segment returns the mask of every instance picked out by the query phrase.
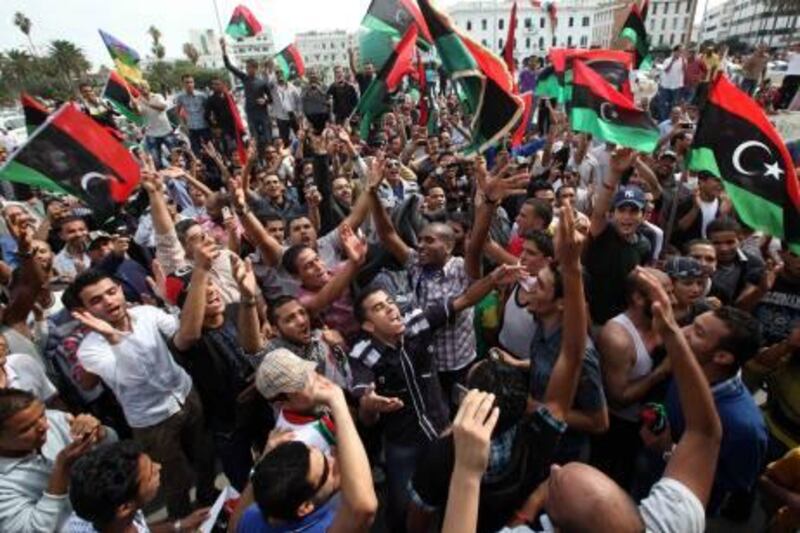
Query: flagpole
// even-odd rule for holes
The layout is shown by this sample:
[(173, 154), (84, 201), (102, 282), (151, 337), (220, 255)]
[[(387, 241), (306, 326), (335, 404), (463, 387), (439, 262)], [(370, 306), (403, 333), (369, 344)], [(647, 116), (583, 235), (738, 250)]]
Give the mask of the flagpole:
[(224, 37), (223, 32), (217, 2), (217, 0), (212, 0), (214, 7), (216, 19), (218, 24), (218, 28), (220, 35), (220, 37)]

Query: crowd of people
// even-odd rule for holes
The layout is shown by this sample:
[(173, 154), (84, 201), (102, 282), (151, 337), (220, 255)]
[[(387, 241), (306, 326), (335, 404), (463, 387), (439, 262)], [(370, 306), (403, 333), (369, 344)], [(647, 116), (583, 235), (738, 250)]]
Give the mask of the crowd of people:
[[(29, 532), (195, 531), (226, 485), (241, 493), (223, 520), (230, 532), (432, 531), (703, 531), (711, 517), (745, 522), (759, 505), (773, 531), (795, 531), (800, 520), (800, 257), (781, 241), (744, 225), (718, 176), (688, 171), (688, 155), (703, 100), (694, 93), (712, 74), (676, 47), (650, 108), (662, 134), (655, 152), (641, 153), (575, 132), (555, 102), (545, 102), (520, 146), (499, 145), (480, 155), (464, 155), (470, 140), (469, 123), (452, 82), (444, 78), (428, 96), (433, 120), (423, 120), (410, 92), (402, 90), (367, 138), (360, 138), (355, 107), (376, 73), (372, 65), (336, 67), (330, 87), (311, 71), (302, 90), (271, 64), (225, 65), (243, 86), (248, 139), (246, 158), (237, 149), (237, 126), (224, 80), (214, 79), (208, 92), (187, 75), (176, 103), (181, 125), (169, 122), (166, 99), (143, 83), (135, 103), (145, 122), (133, 137), (142, 183), (113, 222), (98, 221), (78, 199), (17, 185), (2, 203), (0, 359), (0, 531)], [(85, 111), (108, 127), (119, 126), (111, 108), (85, 83), (79, 97)], [(760, 47), (746, 63), (743, 90), (760, 87), (767, 51)], [(520, 74), (520, 86), (535, 89), (538, 62), (531, 59)], [(780, 102), (790, 104), (798, 78), (785, 82)], [(151, 514), (162, 505), (168, 517), (155, 523)], [(797, 68), (800, 52), (795, 44), (788, 61)]]

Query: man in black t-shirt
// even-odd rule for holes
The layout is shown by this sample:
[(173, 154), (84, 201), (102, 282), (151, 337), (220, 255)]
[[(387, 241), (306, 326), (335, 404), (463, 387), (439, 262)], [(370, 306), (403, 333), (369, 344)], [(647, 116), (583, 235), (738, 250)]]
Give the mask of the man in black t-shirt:
[(187, 349), (176, 352), (177, 359), (190, 375), (202, 401), (207, 423), (213, 435), (217, 455), (220, 459), (226, 476), (237, 490), (243, 491), (253, 465), (252, 446), (263, 446), (270, 410), (257, 394), (248, 395), (240, 401), (238, 397), (252, 381), (255, 369), (248, 356), (258, 351), (263, 345), (256, 305), (257, 284), (249, 261), (235, 260), (232, 269), (241, 293), (241, 302), (226, 307), (221, 298), (219, 289), (209, 275), (212, 262), (219, 253), (214, 243), (207, 243), (196, 250), (194, 269), (171, 275), (168, 279), (168, 299), (182, 308), (182, 315), (190, 315), (194, 343)]
[(337, 124), (342, 125), (350, 116), (354, 110), (358, 102), (358, 95), (355, 88), (351, 84), (346, 81), (344, 71), (339, 65), (334, 68), (334, 82), (328, 89), (327, 94), (328, 98), (332, 100), (332, 107), (335, 120)]
[[(608, 181), (602, 183), (596, 198), (590, 226), (590, 238), (584, 257), (584, 265), (590, 278), (588, 296), (593, 324), (601, 325), (625, 309), (625, 281), (629, 273), (637, 266), (644, 265), (652, 255), (650, 242), (636, 231), (642, 223), (645, 204), (645, 194), (637, 187), (618, 187), (621, 177), (630, 168), (637, 157), (637, 153), (630, 149), (618, 149), (611, 156)], [(613, 211), (609, 219), (608, 212), (613, 196)]]

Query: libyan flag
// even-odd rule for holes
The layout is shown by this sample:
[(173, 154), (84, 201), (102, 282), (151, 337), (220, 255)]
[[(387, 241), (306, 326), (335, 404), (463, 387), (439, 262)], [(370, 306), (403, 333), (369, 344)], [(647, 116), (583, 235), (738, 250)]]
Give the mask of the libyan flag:
[(139, 182), (140, 173), (138, 165), (129, 151), (104, 128), (73, 104), (65, 104), (48, 119), (0, 169), (0, 179), (25, 184), (54, 192), (71, 194), (80, 198), (92, 209), (97, 220), (103, 222), (115, 214), (119, 205), (125, 202)]
[(571, 49), (555, 48), (550, 50), (549, 57), (553, 65), (557, 80), (561, 89), (557, 97), (559, 102), (569, 102), (571, 98), (573, 71), (573, 62), (579, 60), (602, 77), (625, 96), (632, 98), (633, 94), (630, 86), (629, 73), (633, 65), (633, 54), (624, 51), (603, 49)]
[(367, 88), (358, 103), (355, 112), (361, 115), (360, 130), (360, 135), (363, 140), (368, 138), (370, 127), (388, 108), (389, 95), (398, 89), (404, 76), (414, 71), (412, 61), (418, 34), (416, 25), (411, 25), (376, 77)]
[(650, 40), (645, 27), (645, 23), (647, 10), (647, 0), (646, 0), (641, 12), (637, 3), (632, 4), (630, 12), (621, 30), (619, 37), (627, 40), (632, 43), (635, 54), (635, 68), (640, 69), (648, 69), (652, 63), (652, 57), (650, 54)]
[(654, 152), (659, 139), (659, 131), (657, 125), (646, 112), (636, 107), (632, 100), (618, 91), (600, 75), (581, 61), (573, 61), (573, 86), (570, 113), (571, 126), (573, 130), (590, 133), (596, 138), (647, 153)]
[(428, 0), (419, 0), (419, 5), (434, 42), (443, 66), (455, 85), (467, 114), (472, 117), (470, 128), (472, 139), (469, 149), (482, 152), (496, 144), (518, 124), (523, 113), (524, 104), (521, 98), (513, 93), (513, 80), (503, 60), (457, 31), (452, 21), (433, 7)]
[(399, 39), (406, 34), (410, 26), (416, 26), (419, 43), (423, 48), (429, 48), (433, 40), (421, 12), (415, 0), (372, 0), (365, 16), (361, 24), (366, 29), (390, 35), (396, 39)]
[(286, 80), (289, 80), (298, 77), (302, 78), (305, 73), (305, 66), (302, 56), (297, 48), (294, 44), (290, 44), (275, 56), (275, 62), (277, 66), (283, 73)]
[(29, 136), (42, 124), (44, 123), (49, 115), (49, 110), (39, 101), (26, 93), (21, 93), (21, 101), (27, 132)]
[(231, 18), (225, 31), (231, 37), (237, 39), (254, 36), (260, 33), (262, 29), (261, 25), (249, 9), (242, 5), (240, 5), (235, 8)]
[(129, 120), (138, 125), (142, 125), (144, 121), (142, 115), (134, 108), (134, 99), (140, 97), (140, 94), (136, 88), (128, 83), (116, 71), (111, 71), (108, 79), (102, 93), (102, 97), (108, 100), (114, 109)]
[(759, 106), (748, 96), (723, 76), (719, 76), (710, 86), (707, 103), (702, 110), (690, 155), (689, 169), (699, 172), (707, 172), (721, 179), (740, 219), (750, 227), (785, 241), (794, 253), (800, 254), (800, 186), (791, 157), (782, 139)]

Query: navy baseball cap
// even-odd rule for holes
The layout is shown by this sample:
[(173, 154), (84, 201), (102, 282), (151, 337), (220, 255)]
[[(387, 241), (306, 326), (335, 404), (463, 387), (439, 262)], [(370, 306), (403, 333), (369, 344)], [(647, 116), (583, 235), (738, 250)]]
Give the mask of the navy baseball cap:
[(692, 257), (676, 256), (668, 259), (665, 264), (664, 269), (669, 277), (675, 279), (685, 279), (698, 278), (703, 276), (705, 272), (700, 262)]
[(634, 206), (640, 210), (644, 209), (646, 202), (644, 193), (640, 188), (633, 186), (623, 187), (618, 190), (614, 197), (613, 208), (616, 209), (625, 205), (630, 205)]

